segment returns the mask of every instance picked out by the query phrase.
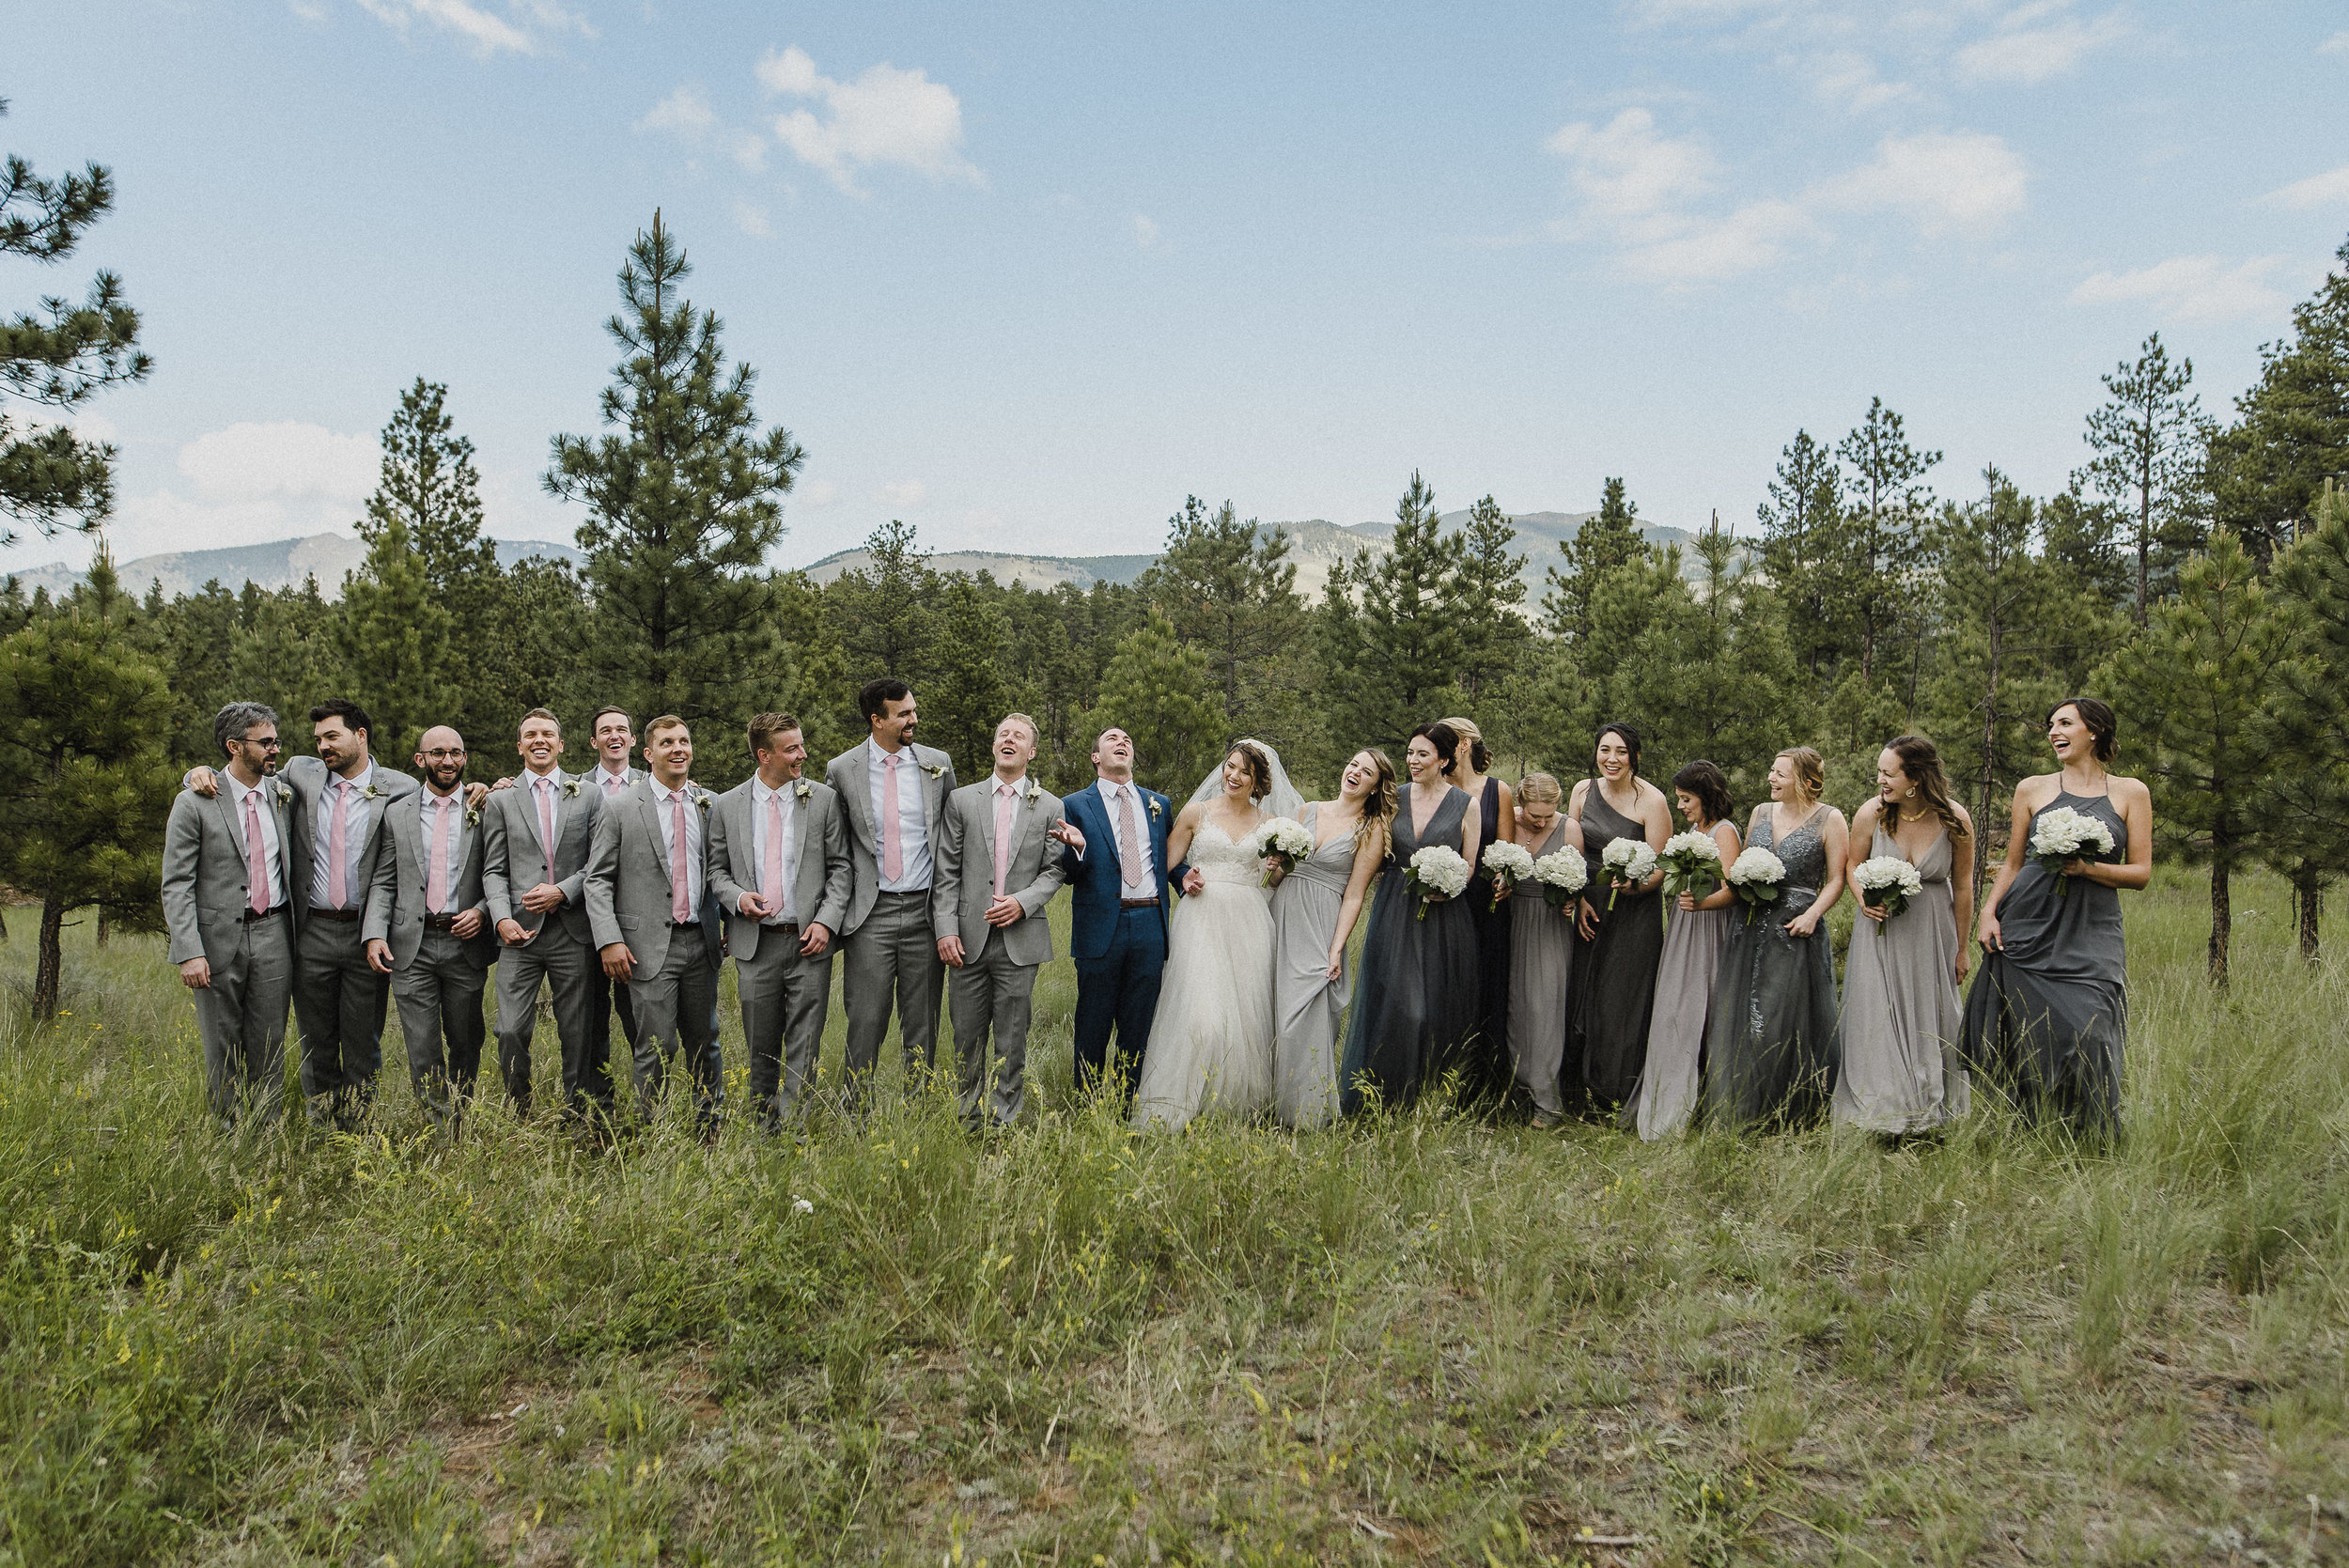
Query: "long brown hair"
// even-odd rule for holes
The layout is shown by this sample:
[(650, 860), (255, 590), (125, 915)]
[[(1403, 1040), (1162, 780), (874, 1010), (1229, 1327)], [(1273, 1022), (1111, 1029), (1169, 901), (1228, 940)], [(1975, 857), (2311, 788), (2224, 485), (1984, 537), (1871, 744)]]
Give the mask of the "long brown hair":
[(1364, 748), (1355, 755), (1370, 757), (1374, 764), (1374, 784), (1361, 804), (1361, 816), (1352, 837), (1358, 855), (1364, 846), (1375, 846), (1382, 858), (1392, 850), (1391, 828), (1397, 813), (1397, 770), (1392, 759), (1381, 749)]
[(1897, 737), (1886, 745), (1900, 759), (1901, 768), (1915, 787), (1919, 796), (1939, 819), (1954, 844), (1970, 838), (1970, 833), (1952, 802), (1945, 769), (1934, 741), (1924, 737), (1913, 734)]

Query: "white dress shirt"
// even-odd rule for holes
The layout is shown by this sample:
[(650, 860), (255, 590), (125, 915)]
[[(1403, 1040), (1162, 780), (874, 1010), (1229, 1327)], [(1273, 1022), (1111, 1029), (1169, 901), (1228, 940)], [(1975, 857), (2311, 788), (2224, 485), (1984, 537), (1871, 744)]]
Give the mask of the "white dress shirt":
[(1156, 899), (1159, 895), (1159, 885), (1151, 850), (1152, 842), (1148, 800), (1137, 784), (1100, 779), (1096, 785), (1102, 800), (1114, 841), (1111, 847), (1122, 863), (1123, 842), (1119, 802), (1120, 791), (1131, 792), (1135, 828), (1141, 838), (1139, 847), (1142, 869), (1141, 881), (1121, 883), (1121, 899)]
[(344, 793), (346, 908), (356, 908), (365, 904), (366, 891), (357, 869), (371, 815), (378, 801), (366, 800), (366, 791), (375, 783), (376, 766), (371, 762), (364, 772), (350, 781), (346, 791), (342, 778), (330, 769), (320, 786), (313, 829), (312, 882), (309, 898), (310, 908), (329, 907), (330, 847), (336, 793)]
[(625, 766), (616, 772), (599, 762), (588, 775), (601, 791), (607, 800), (615, 800), (634, 780), (630, 777), (631, 769)]
[(558, 766), (544, 775), (536, 774), (525, 768), (514, 786), (523, 793), (528, 817), (535, 830), (542, 830), (539, 815), (539, 783), (542, 777), (549, 784), (548, 807), (555, 842), (542, 846), (539, 869), (542, 875), (547, 858), (552, 854), (559, 844), (563, 819), (564, 794), (562, 771)]
[(799, 781), (787, 781), (781, 790), (770, 790), (754, 774), (752, 784), (753, 850), (754, 891), (763, 893), (770, 801), (781, 802), (782, 841), (780, 872), (781, 893), (779, 910), (767, 916), (761, 924), (771, 926), (800, 923), (796, 908), (797, 842), (796, 812), (800, 808), (795, 793)]
[(269, 908), (273, 908), (283, 904), (286, 896), (280, 847), (272, 800), (264, 787), (270, 781), (265, 777), (263, 785), (246, 786), (231, 772), (223, 768), (219, 776), (227, 787), (229, 809), (241, 833), (245, 826), (245, 796), (259, 794), (256, 807), (265, 851)]
[(675, 848), (674, 838), (677, 802), (681, 802), (687, 835), (686, 852), (689, 897), (692, 909), (692, 919), (699, 920), (704, 891), (704, 867), (702, 814), (689, 787), (683, 786), (674, 793), (652, 784), (649, 788), (662, 837), (664, 871), (674, 864)]
[(465, 852), (465, 815), (461, 785), (445, 796), (435, 794), (428, 784), (422, 792), (420, 816), (420, 844), (428, 890), (430, 886), (432, 851), (437, 830), (435, 813), (443, 810), (450, 812), (444, 873), (446, 908), (428, 911), (433, 913), (452, 913), (458, 910), (458, 884)]
[(875, 838), (875, 859), (879, 890), (890, 893), (926, 892), (932, 886), (933, 869), (924, 801), (924, 776), (914, 750), (910, 744), (898, 750), (895, 768), (899, 818), (900, 877), (893, 881), (885, 876), (882, 847), (883, 818), (883, 789), (889, 771), (884, 764), (890, 753), (868, 740), (868, 791)]

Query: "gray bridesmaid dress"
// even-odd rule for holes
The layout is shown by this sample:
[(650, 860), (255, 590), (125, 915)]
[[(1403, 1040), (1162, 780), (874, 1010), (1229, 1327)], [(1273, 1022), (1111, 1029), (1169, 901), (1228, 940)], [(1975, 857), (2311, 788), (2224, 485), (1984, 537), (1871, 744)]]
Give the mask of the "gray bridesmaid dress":
[[(1902, 911), (1879, 924), (1861, 914), (1855, 920), (1847, 956), (1841, 1024), (1842, 1067), (1832, 1101), (1836, 1122), (1892, 1135), (1927, 1131), (1965, 1116), (1970, 1108), (1970, 1083), (1960, 1055), (1961, 1005), (1953, 967), (1959, 939), (1954, 919), (1952, 841), (1946, 828), (1915, 862), (1923, 890)], [(1879, 821), (1874, 831), (1869, 857), (1902, 857), (1898, 844)]]
[[(1576, 937), (1574, 908), (1551, 908), (1536, 881), (1519, 882), (1501, 910), (1509, 921), (1510, 954), (1507, 1018), (1508, 1043), (1517, 1082), (1526, 1087), (1539, 1110), (1555, 1116), (1563, 1110), (1559, 1079), (1568, 1023), (1568, 999)], [(1556, 851), (1563, 843), (1565, 820), (1562, 813), (1546, 837), (1528, 850), (1536, 860)]]
[(1828, 871), (1821, 826), (1828, 809), (1823, 804), (1782, 840), (1777, 840), (1773, 812), (1762, 814), (1748, 846), (1773, 849), (1788, 869), (1779, 898), (1751, 911), (1739, 904), (1723, 952), (1706, 1038), (1702, 1101), (1706, 1120), (1733, 1127), (1771, 1120), (1801, 1121), (1818, 1110), (1831, 1090), (1837, 1064), (1837, 1000), (1831, 946), (1824, 921), (1808, 938), (1790, 935), (1786, 923), (1814, 903)]
[[(1275, 931), (1274, 1010), (1275, 1014), (1274, 1094), (1276, 1113), (1286, 1126), (1317, 1128), (1336, 1117), (1339, 1106), (1336, 1046), (1342, 1017), (1351, 988), (1350, 972), (1332, 983), (1327, 973), (1328, 955), (1356, 857), (1354, 835), (1344, 832), (1298, 862), (1274, 891), (1271, 907)], [(1315, 829), (1319, 801), (1306, 805), (1302, 821), (1309, 831)]]
[(1478, 1011), (1476, 935), (1466, 895), (1428, 905), (1423, 915), (1406, 879), (1409, 858), (1423, 845), (1461, 846), (1470, 796), (1448, 784), (1423, 838), (1414, 831), (1411, 815), (1414, 784), (1402, 794), (1361, 955), (1356, 1000), (1348, 1020), (1340, 1070), (1342, 1110), (1349, 1115), (1363, 1109), (1373, 1089), (1390, 1110), (1408, 1108), (1422, 1091), (1461, 1063), (1464, 1045), (1474, 1030)]
[[(1704, 1042), (1723, 951), (1735, 919), (1742, 919), (1742, 905), (1687, 912), (1672, 905), (1657, 981), (1644, 1066), (1637, 1094), (1625, 1116), (1643, 1141), (1655, 1141), (1685, 1131), (1697, 1103)], [(1716, 882), (1694, 891), (1701, 899), (1719, 888)]]

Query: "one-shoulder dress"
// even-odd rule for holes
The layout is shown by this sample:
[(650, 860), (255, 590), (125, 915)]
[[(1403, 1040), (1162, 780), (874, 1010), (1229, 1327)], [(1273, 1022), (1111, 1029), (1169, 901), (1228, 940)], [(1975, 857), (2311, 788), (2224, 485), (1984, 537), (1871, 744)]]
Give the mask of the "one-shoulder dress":
[(1646, 839), (1646, 826), (1609, 806), (1599, 781), (1591, 780), (1579, 816), (1583, 831), (1588, 881), (1583, 896), (1599, 913), (1596, 935), (1576, 947), (1570, 1012), (1572, 1025), (1563, 1070), (1571, 1099), (1577, 1085), (1601, 1109), (1612, 1110), (1636, 1092), (1644, 1063), (1657, 977), (1665, 940), (1660, 891), (1616, 891), (1611, 910), (1601, 860), (1608, 846), (1618, 838)]
[(1408, 1106), (1438, 1076), (1459, 1062), (1463, 1043), (1475, 1026), (1477, 1011), (1476, 938), (1467, 894), (1430, 905), (1420, 918), (1420, 902), (1405, 880), (1409, 859), (1423, 844), (1459, 846), (1470, 796), (1448, 785), (1422, 837), (1413, 831), (1410, 792), (1406, 790), (1392, 830), (1392, 846), (1378, 882), (1341, 1063), (1342, 1107), (1349, 1114), (1362, 1108), (1371, 1090), (1390, 1110)]
[(1733, 1127), (1776, 1119), (1798, 1121), (1819, 1110), (1831, 1091), (1838, 1062), (1836, 989), (1830, 939), (1824, 920), (1808, 938), (1790, 935), (1786, 924), (1815, 902), (1828, 872), (1823, 829), (1828, 808), (1822, 805), (1781, 840), (1776, 838), (1775, 812), (1762, 813), (1748, 846), (1772, 849), (1788, 870), (1776, 901), (1735, 909), (1722, 956), (1707, 1031), (1702, 1104), (1706, 1121)]
[[(1965, 1116), (1971, 1106), (1968, 1078), (1959, 1054), (1961, 1007), (1954, 966), (1960, 938), (1954, 920), (1952, 842), (1945, 828), (1915, 862), (1923, 891), (1880, 924), (1861, 914), (1855, 920), (1847, 956), (1841, 1022), (1842, 1063), (1833, 1099), (1834, 1120), (1888, 1135), (1927, 1131)], [(1869, 856), (1903, 858), (1899, 845), (1879, 821), (1874, 831)]]
[[(1298, 862), (1273, 893), (1271, 908), (1274, 929), (1274, 1107), (1283, 1124), (1305, 1129), (1324, 1125), (1336, 1115), (1339, 1102), (1336, 1043), (1352, 979), (1344, 970), (1336, 982), (1328, 978), (1328, 955), (1356, 858), (1355, 835), (1342, 832)], [(1319, 801), (1306, 805), (1302, 823), (1311, 831), (1315, 831)]]

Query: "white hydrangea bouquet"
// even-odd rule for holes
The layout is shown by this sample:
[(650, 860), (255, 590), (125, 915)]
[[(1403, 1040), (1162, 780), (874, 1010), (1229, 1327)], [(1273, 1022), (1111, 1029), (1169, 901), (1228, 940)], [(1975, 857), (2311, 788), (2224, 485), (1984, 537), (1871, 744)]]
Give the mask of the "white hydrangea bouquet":
[(1456, 897), (1467, 888), (1472, 871), (1465, 857), (1448, 846), (1435, 845), (1422, 847), (1411, 856), (1406, 870), (1406, 881), (1419, 899), (1416, 918), (1423, 920), (1430, 902)]
[[(1250, 848), (1260, 859), (1270, 859), (1278, 861), (1277, 873), (1283, 877), (1294, 870), (1299, 862), (1311, 856), (1314, 846), (1312, 834), (1300, 822), (1283, 816), (1275, 816), (1262, 823), (1251, 836)], [(1275, 869), (1268, 869), (1259, 885), (1269, 886), (1274, 878)]]
[(2030, 844), (2030, 856), (2056, 877), (2059, 896), (2067, 896), (2071, 878), (2062, 875), (2064, 864), (2092, 847), (2098, 855), (2109, 853), (2115, 845), (2110, 829), (2100, 819), (2067, 807), (2059, 807), (2041, 815), (2033, 828)]
[(1563, 908), (1573, 902), (1587, 885), (1588, 874), (1583, 855), (1579, 850), (1563, 848), (1539, 858), (1532, 862), (1532, 875), (1541, 885), (1544, 899), (1552, 908)]
[(1658, 859), (1666, 874), (1662, 891), (1669, 898), (1694, 892), (1701, 884), (1719, 877), (1722, 859), (1719, 845), (1710, 833), (1691, 831), (1670, 838)]
[(1655, 872), (1657, 864), (1657, 853), (1642, 839), (1618, 838), (1611, 841), (1602, 854), (1602, 869), (1610, 885), (1609, 908), (1613, 909), (1618, 893), (1626, 888), (1635, 888)]
[(1515, 890), (1517, 883), (1533, 875), (1534, 862), (1529, 850), (1513, 843), (1502, 841), (1487, 846), (1481, 856), (1483, 868), (1491, 878), (1495, 889), (1489, 910), (1497, 910), (1501, 893)]
[(1882, 908), (1888, 919), (1904, 913), (1908, 899), (1921, 895), (1922, 887), (1921, 877), (1914, 864), (1899, 856), (1876, 856), (1864, 861), (1855, 868), (1854, 878), (1861, 891), (1862, 900), (1869, 908)]
[(1726, 870), (1723, 877), (1747, 907), (1746, 924), (1750, 926), (1758, 907), (1778, 900), (1787, 871), (1782, 861), (1767, 848), (1754, 846), (1746, 848)]

